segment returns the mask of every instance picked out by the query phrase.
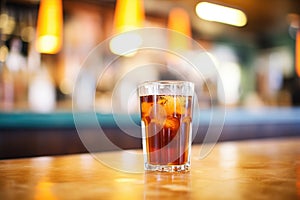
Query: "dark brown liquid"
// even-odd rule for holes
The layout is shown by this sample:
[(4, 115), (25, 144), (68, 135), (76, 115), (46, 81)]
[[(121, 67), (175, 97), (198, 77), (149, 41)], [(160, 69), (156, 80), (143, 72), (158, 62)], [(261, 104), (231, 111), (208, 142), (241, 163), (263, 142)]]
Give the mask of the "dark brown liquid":
[(140, 96), (141, 106), (141, 112), (143, 133), (146, 138), (146, 146), (149, 164), (156, 165), (178, 165), (185, 164), (188, 160), (189, 146), (190, 140), (192, 115), (191, 111), (192, 103), (192, 96), (176, 96), (156, 95)]

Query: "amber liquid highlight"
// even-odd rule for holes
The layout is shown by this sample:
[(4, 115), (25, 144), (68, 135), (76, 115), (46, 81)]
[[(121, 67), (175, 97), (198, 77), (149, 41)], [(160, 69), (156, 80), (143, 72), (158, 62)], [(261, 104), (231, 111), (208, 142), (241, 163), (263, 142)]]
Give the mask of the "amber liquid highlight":
[(149, 95), (140, 97), (141, 107), (142, 131), (146, 141), (145, 142), (148, 158), (148, 164), (155, 165), (181, 165), (187, 163), (189, 159), (190, 144), (192, 115), (192, 96), (185, 96)]

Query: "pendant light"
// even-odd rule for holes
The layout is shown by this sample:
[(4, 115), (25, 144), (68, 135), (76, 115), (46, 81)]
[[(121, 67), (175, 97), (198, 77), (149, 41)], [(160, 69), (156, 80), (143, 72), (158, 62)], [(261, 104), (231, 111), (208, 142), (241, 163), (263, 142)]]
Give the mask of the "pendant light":
[(143, 0), (116, 0), (116, 6), (114, 20), (114, 34), (120, 34), (112, 38), (110, 42), (110, 51), (117, 55), (127, 56), (131, 56), (135, 55), (136, 51), (142, 43), (142, 38), (137, 34), (133, 32), (127, 32), (139, 28), (143, 27), (144, 19), (144, 9)]
[(298, 30), (296, 34), (296, 40), (295, 55), (295, 61), (296, 73), (299, 78), (300, 76), (300, 30)]
[(116, 2), (116, 6), (114, 20), (114, 28), (115, 33), (120, 33), (126, 31), (132, 30), (136, 28), (139, 28), (143, 26), (144, 18), (144, 8), (143, 1), (141, 0), (117, 0)]
[(37, 34), (36, 47), (38, 52), (43, 53), (50, 54), (54, 54), (58, 53), (61, 48), (62, 44), (62, 35), (63, 21), (62, 0), (41, 0), (38, 14), (37, 29)]
[(171, 31), (172, 30), (176, 32), (172, 32), (169, 36), (169, 44), (171, 49), (187, 50), (189, 47), (189, 41), (188, 37), (191, 37), (191, 28), (189, 15), (185, 9), (176, 7), (170, 10), (168, 18), (168, 27)]

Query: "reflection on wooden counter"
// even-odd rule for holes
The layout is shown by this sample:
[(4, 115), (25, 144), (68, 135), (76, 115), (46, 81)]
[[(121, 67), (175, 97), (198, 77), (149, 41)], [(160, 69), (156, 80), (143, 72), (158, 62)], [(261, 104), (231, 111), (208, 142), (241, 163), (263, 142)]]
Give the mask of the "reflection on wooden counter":
[[(201, 145), (193, 145), (192, 167), (190, 173), (158, 173), (154, 172), (144, 173), (126, 173), (111, 168), (98, 161), (88, 154), (82, 154), (63, 156), (5, 160), (0, 160), (0, 199), (127, 199), (156, 199), (160, 198), (167, 199), (290, 199), (300, 198), (300, 137), (258, 140), (234, 142), (226, 142), (218, 143), (210, 154), (203, 159), (199, 159), (201, 152)], [(115, 152), (121, 156), (124, 152)], [(110, 153), (99, 153), (103, 155)]]

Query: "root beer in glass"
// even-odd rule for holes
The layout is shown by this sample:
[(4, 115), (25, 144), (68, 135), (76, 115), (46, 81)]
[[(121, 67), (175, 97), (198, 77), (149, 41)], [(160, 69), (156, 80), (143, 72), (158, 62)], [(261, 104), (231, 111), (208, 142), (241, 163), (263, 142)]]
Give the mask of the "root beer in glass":
[(190, 167), (191, 140), (192, 134), (192, 111), (194, 88), (194, 84), (186, 81), (154, 81), (152, 82), (145, 82), (138, 87), (140, 101), (141, 121), (144, 161), (145, 170), (173, 172), (178, 171), (189, 171)]

